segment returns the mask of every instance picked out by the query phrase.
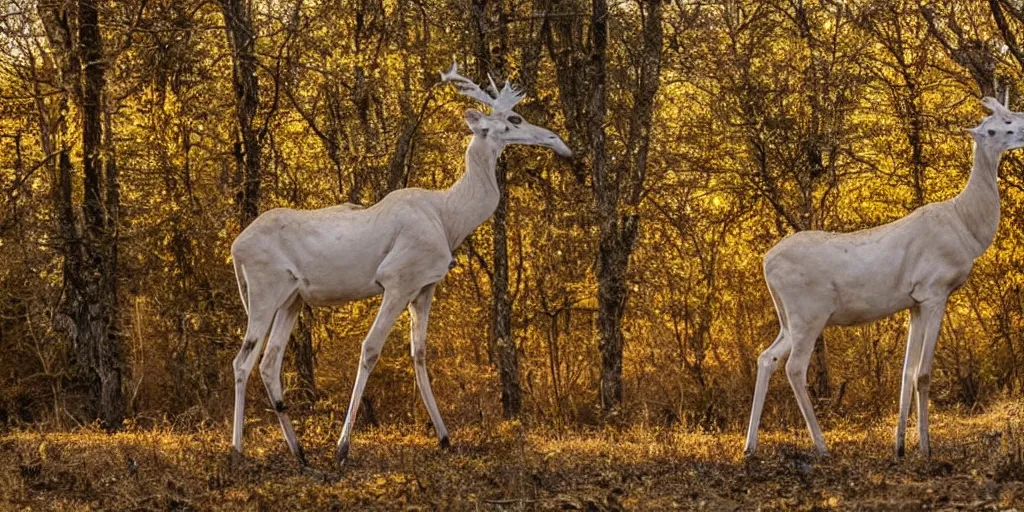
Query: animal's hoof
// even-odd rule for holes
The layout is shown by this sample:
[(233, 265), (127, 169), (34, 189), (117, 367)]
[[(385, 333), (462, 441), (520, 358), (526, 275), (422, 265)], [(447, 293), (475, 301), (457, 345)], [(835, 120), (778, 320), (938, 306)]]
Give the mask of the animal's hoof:
[(826, 459), (830, 458), (830, 454), (825, 444), (822, 442), (820, 443), (815, 443), (815, 447), (814, 456), (819, 459)]
[(901, 443), (897, 445), (896, 450), (896, 454), (897, 458), (903, 458), (905, 455), (905, 446)]
[(244, 462), (245, 458), (240, 451), (233, 447), (232, 447), (230, 451), (229, 461), (229, 468), (234, 469), (238, 467)]
[(297, 450), (296, 458), (297, 457), (300, 468), (306, 468), (309, 466), (303, 450), (300, 445)]
[(349, 454), (349, 442), (345, 441), (338, 446), (335, 457), (336, 463), (340, 466), (344, 465), (348, 458)]
[(451, 448), (450, 442), (448, 436), (445, 436), (440, 439), (439, 443), (440, 449), (445, 450), (450, 452)]
[(308, 466), (303, 466), (300, 471), (303, 473), (328, 484), (332, 484), (337, 482), (341, 479), (337, 474), (326, 471), (321, 471)]
[(744, 444), (743, 454), (745, 459), (754, 459), (757, 455), (757, 451), (758, 443), (756, 440), (752, 441), (748, 439)]

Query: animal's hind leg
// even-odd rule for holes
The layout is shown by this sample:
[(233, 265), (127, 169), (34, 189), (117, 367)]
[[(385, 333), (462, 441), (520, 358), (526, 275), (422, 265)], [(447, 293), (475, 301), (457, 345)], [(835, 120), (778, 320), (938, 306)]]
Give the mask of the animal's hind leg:
[(234, 360), (233, 365), (235, 380), (235, 407), (233, 420), (232, 447), (236, 456), (240, 456), (242, 452), (245, 398), (248, 379), (274, 318), (275, 310), (261, 307), (255, 307), (251, 304), (249, 310), (249, 316), (242, 348)]
[(770, 379), (780, 360), (788, 355), (791, 349), (791, 343), (783, 327), (776, 339), (758, 358), (758, 368), (753, 403), (744, 451), (746, 456), (751, 456), (756, 452), (759, 423), (762, 413)]
[(788, 335), (788, 323), (785, 306), (772, 284), (772, 281), (766, 273), (766, 283), (775, 308), (780, 326), (780, 331), (776, 339), (759, 357), (754, 397), (749, 425), (744, 450), (745, 455), (749, 457), (754, 455), (758, 443), (757, 434), (770, 379), (781, 358), (788, 357), (792, 346), (790, 337)]
[(825, 326), (825, 319), (815, 322), (807, 323), (790, 321), (790, 334), (792, 338), (792, 351), (786, 365), (787, 375), (796, 397), (797, 402), (806, 422), (811, 437), (818, 452), (823, 455), (829, 454), (820, 430), (807, 389), (807, 372), (815, 341)]
[(278, 417), (288, 447), (298, 460), (301, 466), (306, 466), (306, 460), (286, 410), (281, 382), (281, 369), (285, 350), (296, 320), (301, 310), (303, 302), (296, 295), (291, 300), (278, 309), (260, 366), (262, 379), (266, 388), (271, 403)]
[(410, 319), (410, 337), (411, 351), (414, 364), (416, 380), (423, 401), (435, 429), (441, 448), (449, 448), (448, 432), (441, 417), (432, 391), (426, 364), (426, 340), (428, 319), (435, 285), (427, 285), (409, 305)]

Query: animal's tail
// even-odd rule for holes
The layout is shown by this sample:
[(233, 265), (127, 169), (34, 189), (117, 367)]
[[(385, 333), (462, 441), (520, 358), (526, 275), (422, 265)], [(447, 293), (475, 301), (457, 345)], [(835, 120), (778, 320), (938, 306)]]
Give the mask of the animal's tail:
[(233, 258), (234, 269), (243, 307), (247, 315), (249, 314), (247, 288), (247, 279), (246, 279), (244, 266), (239, 263), (238, 260)]

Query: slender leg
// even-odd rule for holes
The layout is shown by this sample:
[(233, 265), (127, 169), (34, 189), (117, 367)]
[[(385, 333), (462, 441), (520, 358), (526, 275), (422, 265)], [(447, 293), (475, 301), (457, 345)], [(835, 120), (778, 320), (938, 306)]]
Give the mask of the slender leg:
[(369, 332), (363, 342), (359, 366), (354, 387), (342, 432), (336, 451), (336, 460), (340, 463), (347, 459), (351, 433), (367, 379), (378, 359), (387, 336), (397, 318), (408, 302), (408, 298), (397, 298), (397, 294), (386, 290), (383, 300), (375, 320)]
[(752, 409), (744, 451), (747, 457), (753, 456), (757, 448), (759, 423), (762, 413), (770, 378), (777, 366), (780, 359), (786, 357), (792, 348), (783, 328), (776, 339), (760, 356), (758, 360), (758, 368)]
[(792, 351), (786, 365), (786, 370), (797, 401), (816, 449), (822, 455), (829, 455), (815, 415), (807, 389), (807, 370), (814, 347), (814, 343), (824, 327), (824, 322), (810, 326), (803, 325), (799, 326), (790, 321), (790, 334), (792, 338)]
[(274, 318), (275, 313), (273, 309), (251, 307), (245, 336), (242, 348), (234, 360), (233, 365), (235, 377), (235, 406), (233, 424), (232, 446), (235, 457), (242, 455), (245, 398), (248, 379)]
[(288, 447), (298, 460), (301, 467), (307, 465), (303, 451), (294, 431), (283, 400), (283, 392), (281, 382), (281, 370), (285, 349), (289, 340), (291, 332), (302, 307), (302, 300), (296, 297), (278, 310), (267, 342), (267, 346), (260, 364), (261, 376), (271, 402), (278, 417)]
[(911, 399), (914, 394), (914, 379), (920, 359), (924, 331), (921, 319), (920, 306), (914, 306), (910, 311), (909, 330), (902, 379), (898, 425), (896, 430), (895, 449), (897, 457), (902, 457), (905, 452), (905, 432), (911, 405)]
[(922, 455), (926, 457), (930, 456), (929, 438), (928, 431), (929, 427), (928, 412), (928, 406), (931, 368), (932, 363), (946, 303), (946, 296), (942, 299), (928, 304), (921, 304), (922, 323), (924, 327), (922, 350), (916, 374), (917, 402), (918, 410), (919, 448)]
[(435, 284), (424, 287), (418, 296), (409, 304), (410, 320), (410, 333), (411, 351), (414, 364), (417, 385), (439, 440), (440, 447), (444, 449), (449, 448), (449, 442), (448, 433), (440, 414), (433, 394), (426, 366), (426, 339), (429, 315)]

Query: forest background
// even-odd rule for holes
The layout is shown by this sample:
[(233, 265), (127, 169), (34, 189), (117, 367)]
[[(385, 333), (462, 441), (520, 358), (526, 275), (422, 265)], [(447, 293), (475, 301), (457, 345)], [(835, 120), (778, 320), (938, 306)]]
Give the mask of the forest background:
[[(759, 351), (774, 339), (778, 325), (761, 273), (761, 254), (789, 233), (810, 229), (852, 231), (896, 220), (923, 204), (950, 198), (964, 185), (972, 161), (969, 129), (985, 115), (976, 98), (1008, 92), (1014, 107), (1024, 67), (1024, 4), (1016, 0), (693, 0), (653, 1), (335, 0), (8, 0), (0, 15), (0, 424), (60, 430), (94, 423), (194, 429), (219, 424), (226, 439), (233, 390), (232, 361), (246, 323), (228, 253), (235, 235), (259, 213), (276, 207), (317, 208), (348, 201), (368, 205), (401, 187), (445, 188), (460, 176), (467, 137), (461, 111), (475, 105), (438, 80), (454, 59), (476, 81), (511, 79), (528, 97), (518, 110), (530, 121), (560, 133), (576, 154), (565, 161), (540, 148), (508, 148), (497, 173), (505, 196), (497, 211), (456, 253), (457, 263), (438, 289), (429, 332), (428, 364), (443, 417), (453, 426), (488, 425), (509, 418), (555, 430), (606, 424), (681, 425), (686, 428), (738, 430), (746, 421)], [(1024, 161), (1013, 153), (1004, 159), (1000, 184), (1003, 218), (995, 241), (949, 304), (937, 352), (932, 396), (937, 407), (969, 410), (1024, 393)], [(905, 314), (869, 325), (827, 329), (817, 346), (810, 383), (820, 416), (873, 419), (894, 413), (906, 333)], [(332, 309), (305, 309), (288, 350), (284, 389), (295, 418), (329, 417), (338, 430), (354, 377), (360, 345), (379, 302), (370, 300)], [(426, 423), (417, 393), (402, 319), (368, 384), (363, 421), (382, 426)], [(784, 378), (775, 378), (765, 417), (768, 426), (802, 424)], [(250, 421), (275, 423), (261, 385), (250, 385)]]

